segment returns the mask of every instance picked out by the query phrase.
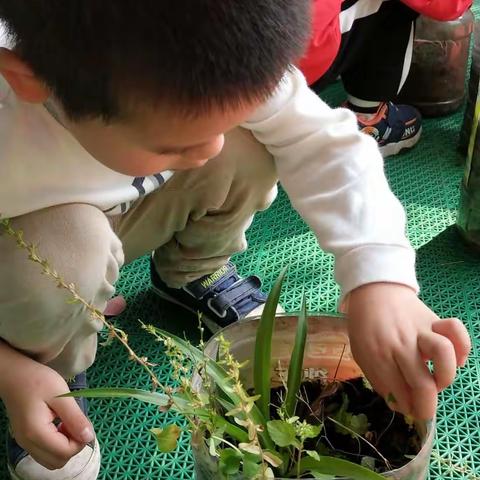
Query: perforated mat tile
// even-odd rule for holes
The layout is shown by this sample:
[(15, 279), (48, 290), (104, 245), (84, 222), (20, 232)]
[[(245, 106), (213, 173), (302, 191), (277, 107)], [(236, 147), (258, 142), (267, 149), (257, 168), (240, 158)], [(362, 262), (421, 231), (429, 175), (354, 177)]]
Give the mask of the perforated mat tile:
[[(418, 251), (418, 269), (423, 299), (441, 315), (463, 318), (473, 338), (474, 350), (467, 367), (461, 370), (454, 385), (442, 394), (438, 414), (438, 429), (436, 447), (431, 466), (431, 479), (480, 479), (480, 388), (479, 384), (480, 352), (480, 256), (473, 255), (463, 246), (453, 226), (458, 198), (458, 188), (462, 173), (461, 160), (455, 150), (462, 114), (458, 113), (447, 118), (426, 121), (422, 142), (412, 152), (387, 161), (387, 173), (393, 188), (407, 209), (409, 237)], [(193, 479), (193, 468), (186, 423), (179, 417), (161, 414), (155, 409), (133, 401), (96, 400), (91, 402), (91, 416), (104, 452), (100, 480), (163, 479)], [(289, 264), (288, 278), (281, 301), (287, 311), (298, 311), (303, 292), (307, 295), (310, 311), (335, 312), (338, 290), (333, 279), (331, 256), (325, 254), (318, 248), (315, 238), (291, 207), (285, 194), (282, 190), (272, 208), (258, 215), (248, 234), (250, 249), (234, 259), (241, 273), (256, 273), (264, 279), (265, 289), (269, 288), (283, 266)], [(166, 384), (170, 383), (170, 371), (161, 349), (146, 333), (139, 329), (138, 319), (161, 326), (194, 339), (198, 336), (195, 318), (158, 300), (149, 289), (148, 259), (141, 258), (124, 269), (118, 287), (128, 301), (128, 309), (116, 322), (128, 332), (134, 349), (158, 364), (155, 371)], [(99, 348), (97, 361), (90, 371), (90, 383), (94, 386), (112, 386), (149, 387), (148, 378), (138, 367), (128, 361), (125, 351), (117, 344)], [(184, 429), (178, 451), (168, 455), (156, 454), (154, 442), (147, 430), (174, 420)], [(334, 87), (324, 96), (333, 106), (341, 102), (343, 95), (340, 88)], [(0, 479), (7, 478), (6, 468), (0, 464)], [(5, 458), (4, 443), (0, 443), (0, 457)], [(2, 431), (6, 429), (6, 420), (0, 415)]]

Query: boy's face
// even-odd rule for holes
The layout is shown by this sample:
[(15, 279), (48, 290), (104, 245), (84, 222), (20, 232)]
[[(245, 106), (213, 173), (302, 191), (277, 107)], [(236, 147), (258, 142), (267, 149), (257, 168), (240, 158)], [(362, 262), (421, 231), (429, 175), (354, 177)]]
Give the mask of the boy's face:
[(217, 109), (196, 117), (182, 116), (170, 108), (162, 107), (152, 110), (139, 111), (121, 123), (106, 124), (100, 120), (93, 120), (74, 122), (62, 119), (65, 126), (84, 148), (97, 160), (111, 169), (130, 176), (146, 176), (166, 170), (183, 170), (201, 167), (210, 159), (218, 155), (222, 149), (224, 141), (224, 134), (247, 119), (259, 105), (250, 104), (222, 111)]
[[(145, 176), (168, 170), (183, 170), (200, 167), (210, 159), (218, 155), (222, 149), (225, 133), (245, 121), (262, 102), (248, 103), (228, 109), (213, 108), (206, 114), (195, 116), (181, 115), (178, 109), (166, 105), (153, 108), (136, 108), (135, 112), (129, 114), (128, 120), (105, 124), (101, 119), (74, 122), (58, 111), (61, 122), (87, 151), (96, 159), (111, 169), (130, 176)], [(6, 48), (0, 48), (0, 74), (8, 81), (18, 98), (29, 103), (45, 103), (51, 94), (46, 86), (22, 60), (15, 52)]]

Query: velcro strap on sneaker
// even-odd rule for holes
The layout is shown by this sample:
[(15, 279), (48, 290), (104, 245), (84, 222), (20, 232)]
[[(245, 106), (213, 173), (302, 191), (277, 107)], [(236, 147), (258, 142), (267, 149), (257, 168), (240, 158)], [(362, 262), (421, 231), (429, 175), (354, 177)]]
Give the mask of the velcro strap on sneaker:
[(261, 288), (261, 280), (256, 276), (250, 276), (240, 280), (229, 287), (208, 301), (208, 304), (211, 310), (219, 316), (224, 317), (228, 309), (232, 307), (234, 308), (237, 303), (255, 293)]
[(214, 290), (220, 283), (224, 282), (226, 278), (236, 273), (236, 268), (234, 264), (229, 262), (220, 268), (216, 271), (210, 275), (205, 277), (198, 281), (193, 282), (188, 285), (188, 287), (183, 287), (184, 290), (194, 297), (199, 300), (203, 299), (203, 297)]

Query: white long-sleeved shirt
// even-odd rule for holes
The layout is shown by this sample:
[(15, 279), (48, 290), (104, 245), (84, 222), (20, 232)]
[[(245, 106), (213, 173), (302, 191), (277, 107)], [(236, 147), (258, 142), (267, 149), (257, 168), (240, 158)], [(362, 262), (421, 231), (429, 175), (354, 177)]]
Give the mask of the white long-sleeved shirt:
[[(401, 283), (417, 289), (414, 264), (415, 255), (405, 235), (405, 216), (402, 207), (391, 191), (384, 174), (382, 158), (373, 139), (359, 133), (354, 114), (344, 109), (331, 109), (309, 89), (303, 76), (297, 69), (287, 73), (274, 94), (242, 127), (251, 130), (254, 135), (274, 156), (280, 180), (295, 207), (316, 234), (322, 248), (336, 256), (336, 277), (344, 295), (360, 285), (380, 281)], [(113, 171), (94, 159), (63, 126), (56, 121), (43, 105), (34, 105), (20, 101), (0, 75), (0, 216), (4, 218), (18, 216), (50, 206), (71, 203), (85, 203), (94, 205), (111, 215), (125, 212), (132, 202), (158, 188), (171, 177), (172, 172), (160, 172), (149, 177), (134, 178)]]

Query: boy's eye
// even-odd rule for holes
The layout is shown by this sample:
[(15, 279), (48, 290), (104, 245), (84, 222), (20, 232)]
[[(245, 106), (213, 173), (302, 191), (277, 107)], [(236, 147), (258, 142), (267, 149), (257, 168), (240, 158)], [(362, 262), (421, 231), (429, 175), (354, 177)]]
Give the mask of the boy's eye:
[(208, 145), (208, 142), (204, 142), (206, 143), (201, 143), (184, 147), (182, 148), (173, 148), (175, 147), (167, 148), (160, 148), (152, 150), (155, 153), (159, 155), (182, 155), (194, 150), (196, 150), (204, 147)]
[(153, 152), (159, 155), (164, 155), (168, 156), (181, 155), (183, 154), (188, 150), (190, 149), (186, 148), (185, 149), (171, 150), (160, 150)]

